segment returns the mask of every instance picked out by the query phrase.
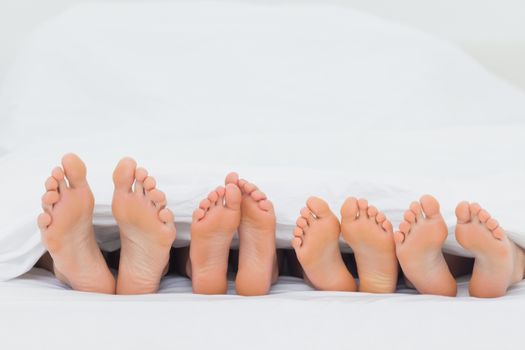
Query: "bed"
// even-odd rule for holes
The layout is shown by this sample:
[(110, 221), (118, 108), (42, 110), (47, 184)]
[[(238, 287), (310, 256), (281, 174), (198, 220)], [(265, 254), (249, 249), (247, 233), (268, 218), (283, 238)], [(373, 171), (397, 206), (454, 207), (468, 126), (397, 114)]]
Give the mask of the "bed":
[(525, 247), (525, 162), (520, 158), (525, 148), (525, 95), (492, 75), (453, 45), (407, 27), (345, 8), (315, 4), (293, 5), (192, 2), (173, 4), (104, 4), (79, 6), (46, 23), (34, 33), (8, 75), (0, 96), (0, 112), (3, 116), (0, 149), (6, 150), (0, 159), (0, 182), (4, 187), (0, 221), (0, 326), (4, 348), (89, 348), (102, 347), (150, 348), (247, 348), (443, 348), (447, 347), (516, 348), (522, 344), (522, 314), (525, 304), (525, 282), (512, 287), (506, 297), (490, 300), (470, 298), (467, 291), (468, 276), (460, 280), (457, 298), (418, 295), (401, 284), (396, 294), (315, 292), (298, 278), (282, 276), (268, 296), (248, 298), (235, 295), (231, 285), (226, 296), (191, 295), (191, 283), (181, 276), (166, 276), (157, 295), (109, 296), (76, 292), (56, 281), (49, 272), (32, 267), (44, 251), (35, 222), (45, 178), (64, 152), (76, 152), (85, 160), (96, 201), (94, 221), (100, 246), (108, 252), (119, 248), (118, 231), (111, 216), (111, 171), (120, 157), (130, 154), (155, 175), (176, 217), (178, 235), (174, 246), (188, 245), (191, 212), (203, 195), (222, 182), (227, 171), (235, 170), (262, 187), (276, 205), (278, 248), (290, 249), (291, 232), (299, 211), (308, 195), (322, 196), (336, 211), (347, 195), (366, 197), (398, 225), (406, 206), (425, 192), (439, 197), (450, 234), (445, 246), (447, 253), (469, 256), (454, 240), (454, 205), (465, 198), (485, 204), (515, 242)]

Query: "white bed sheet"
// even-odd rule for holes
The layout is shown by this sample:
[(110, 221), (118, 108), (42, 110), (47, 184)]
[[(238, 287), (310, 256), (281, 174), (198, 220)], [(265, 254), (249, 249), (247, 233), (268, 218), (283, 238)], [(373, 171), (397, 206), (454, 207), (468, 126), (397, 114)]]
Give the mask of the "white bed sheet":
[(108, 296), (73, 291), (56, 281), (48, 271), (34, 269), (24, 275), (10, 282), (0, 282), (0, 329), (2, 348), (61, 349), (66, 348), (85, 349), (116, 348), (137, 349), (158, 348), (269, 349), (457, 349), (464, 348), (487, 349), (519, 349), (523, 344), (523, 318), (525, 307), (525, 281), (513, 287), (505, 297), (487, 300), (467, 297), (467, 279), (460, 280), (458, 298), (417, 295), (404, 289), (395, 294), (381, 295), (359, 293), (323, 292), (313, 291), (300, 280), (292, 277), (281, 277), (267, 297), (241, 297), (234, 295), (212, 296), (192, 295), (190, 281), (181, 277), (168, 277), (163, 280), (159, 294), (138, 296)]

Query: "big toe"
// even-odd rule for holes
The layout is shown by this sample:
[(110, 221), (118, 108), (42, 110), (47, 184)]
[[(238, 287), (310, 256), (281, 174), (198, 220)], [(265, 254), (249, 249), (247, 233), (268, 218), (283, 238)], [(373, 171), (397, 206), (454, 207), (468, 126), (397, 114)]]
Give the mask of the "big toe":
[(425, 213), (426, 217), (432, 218), (440, 215), (440, 208), (439, 203), (436, 198), (432, 196), (427, 194), (428, 195), (423, 195), (420, 200), (421, 205), (424, 213)]
[(235, 185), (233, 184), (227, 184), (225, 188), (225, 203), (227, 208), (234, 210), (240, 210), (241, 200), (241, 192), (239, 188)]
[(359, 209), (357, 199), (353, 197), (350, 197), (346, 199), (341, 208), (341, 215), (342, 219), (351, 220), (355, 220)]
[(325, 217), (331, 213), (331, 211), (327, 203), (323, 200), (317, 197), (309, 197), (306, 203), (308, 208), (316, 217), (320, 218)]
[(126, 157), (120, 160), (115, 169), (113, 175), (113, 180), (116, 190), (130, 191), (134, 181), (135, 171), (137, 165), (135, 161), (131, 158)]
[(225, 180), (225, 184), (231, 184), (238, 185), (239, 177), (237, 173), (235, 172), (231, 172), (226, 176)]
[(87, 172), (86, 167), (83, 161), (75, 154), (71, 153), (65, 155), (62, 159), (62, 163), (65, 175), (68, 180), (70, 186), (74, 188), (83, 186), (87, 184), (86, 177)]

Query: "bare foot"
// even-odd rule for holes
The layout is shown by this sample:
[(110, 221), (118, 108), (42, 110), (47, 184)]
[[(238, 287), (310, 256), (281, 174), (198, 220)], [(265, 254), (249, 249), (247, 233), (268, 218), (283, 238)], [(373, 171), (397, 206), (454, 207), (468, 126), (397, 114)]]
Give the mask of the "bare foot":
[(254, 185), (238, 177), (237, 173), (230, 173), (226, 178), (226, 184), (236, 184), (240, 189), (242, 194), (241, 211), (241, 219), (239, 227), (239, 265), (235, 282), (237, 293), (241, 295), (264, 295), (268, 293), (272, 284), (277, 280), (278, 274), (275, 237), (276, 219), (272, 202), (268, 200), (265, 194)]
[(439, 203), (435, 198), (429, 195), (423, 195), (419, 202), (412, 202), (409, 210), (405, 212), (404, 221), (400, 224), (399, 231), (394, 234), (396, 245), (396, 253), (405, 276), (420, 293), (448, 296), (456, 296), (457, 292), (456, 282), (449, 269), (443, 255), (442, 248), (448, 234), (448, 229), (440, 211)]
[(292, 245), (295, 250), (298, 259), (304, 271), (305, 277), (316, 289), (330, 291), (356, 291), (355, 280), (344, 264), (339, 247), (340, 227), (339, 221), (330, 209), (326, 202), (319, 198), (311, 197), (306, 202), (307, 207), (301, 208), (301, 215), (297, 221), (297, 226), (294, 230), (294, 237), (292, 241)]
[(201, 201), (199, 208), (194, 211), (192, 220), (191, 233), (190, 255), (188, 273), (192, 280), (193, 292), (200, 294), (223, 294), (227, 292), (227, 272), (229, 251), (232, 239), (240, 223), (241, 213), (241, 191), (235, 184), (228, 184), (224, 187), (219, 187), (210, 193), (207, 198)]
[(41, 231), (43, 242), (53, 259), (55, 276), (60, 280), (70, 285), (73, 289), (81, 291), (115, 294), (115, 279), (109, 270), (96, 241), (92, 223), (94, 199), (86, 179), (86, 167), (79, 157), (73, 154), (66, 154), (62, 160), (63, 168), (57, 167), (52, 172), (52, 176), (47, 179), (45, 186), (47, 191), (42, 198), (42, 205), (44, 212), (38, 218), (38, 225)]
[(341, 209), (341, 225), (343, 238), (352, 249), (355, 255), (359, 278), (359, 291), (363, 292), (380, 293), (391, 293), (396, 290), (398, 271), (398, 265), (395, 253), (395, 245), (393, 239), (393, 234), (392, 225), (388, 219), (373, 206), (368, 206), (368, 202), (363, 199), (358, 200), (351, 197), (346, 200)]
[(460, 245), (472, 253), (475, 257), (475, 262), (469, 288), (470, 295), (484, 298), (499, 297), (505, 295), (508, 287), (524, 279), (525, 261), (525, 255), (523, 250), (509, 240), (504, 230), (499, 225), (497, 221), (491, 218), (488, 212), (475, 203), (462, 202), (456, 207), (457, 224), (455, 234)]
[(115, 187), (112, 205), (112, 211), (120, 229), (121, 249), (117, 287), (117, 294), (140, 294), (155, 293), (159, 287), (160, 280), (167, 270), (171, 248), (176, 236), (173, 214), (166, 207), (166, 199), (164, 193), (155, 188), (155, 180), (149, 176), (145, 169), (136, 167), (136, 162), (129, 158), (124, 158), (118, 164), (113, 173), (113, 179)]

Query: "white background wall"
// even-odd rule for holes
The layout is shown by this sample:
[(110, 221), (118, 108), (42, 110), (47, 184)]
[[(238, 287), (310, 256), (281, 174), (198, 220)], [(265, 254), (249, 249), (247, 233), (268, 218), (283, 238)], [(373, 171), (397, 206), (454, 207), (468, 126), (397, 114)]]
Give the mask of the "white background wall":
[[(387, 18), (410, 24), (418, 28), (449, 39), (462, 47), (490, 70), (525, 90), (525, 0), (519, 0), (388, 0), (323, 0), (326, 2), (335, 3), (363, 10)], [(27, 35), (45, 20), (76, 4), (89, 1), (85, 0), (0, 0), (0, 83), (10, 63), (15, 59), (17, 50)], [(119, 2), (145, 1), (147, 0), (115, 0)], [(259, 2), (279, 2), (275, 0), (251, 0)], [(314, 0), (286, 0), (294, 3)], [(104, 2), (104, 0), (91, 0), (91, 2)], [(159, 0), (163, 1), (179, 1), (177, 0)]]

